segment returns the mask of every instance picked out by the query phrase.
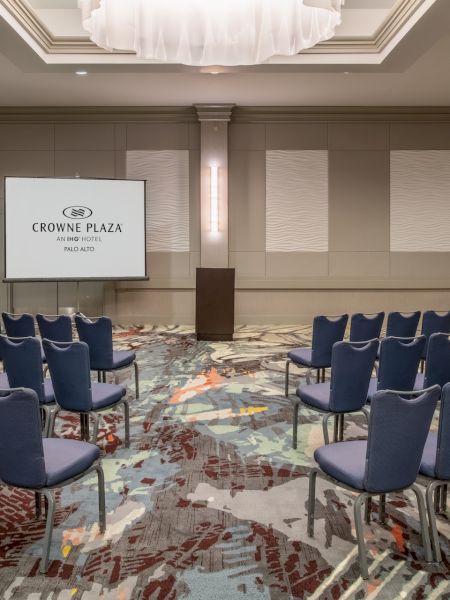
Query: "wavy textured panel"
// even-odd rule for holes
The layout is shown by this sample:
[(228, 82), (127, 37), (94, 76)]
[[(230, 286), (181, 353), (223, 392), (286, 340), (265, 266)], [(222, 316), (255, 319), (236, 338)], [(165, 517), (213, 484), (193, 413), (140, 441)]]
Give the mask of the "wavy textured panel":
[(391, 151), (391, 251), (404, 252), (450, 252), (450, 240), (448, 223), (450, 222), (450, 151), (431, 151)]
[(328, 151), (285, 151), (266, 151), (266, 252), (322, 251), (328, 251)]
[(147, 208), (146, 218), (147, 236), (147, 252), (189, 252), (189, 152), (185, 150), (167, 150), (165, 151), (127, 151), (127, 177), (147, 180), (146, 192)]

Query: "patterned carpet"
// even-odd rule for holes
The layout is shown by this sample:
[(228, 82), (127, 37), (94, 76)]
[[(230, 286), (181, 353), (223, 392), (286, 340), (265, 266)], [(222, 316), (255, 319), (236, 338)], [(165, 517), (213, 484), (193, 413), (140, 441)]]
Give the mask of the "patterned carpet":
[[(124, 449), (122, 414), (106, 416), (99, 435), (106, 478), (107, 533), (98, 533), (95, 477), (76, 482), (59, 493), (48, 577), (37, 574), (45, 521), (34, 519), (32, 494), (0, 488), (0, 598), (7, 600), (131, 599), (250, 600), (396, 598), (427, 599), (450, 598), (450, 526), (446, 517), (438, 517), (445, 567), (424, 564), (416, 508), (411, 494), (389, 497), (387, 525), (377, 523), (376, 511), (371, 525), (365, 528), (369, 552), (370, 580), (366, 583), (359, 577), (350, 492), (338, 490), (319, 478), (314, 540), (306, 536), (307, 477), (315, 448), (323, 444), (320, 422), (314, 414), (302, 409), (298, 451), (292, 449), (292, 413), (289, 400), (284, 397), (284, 360), (288, 348), (308, 344), (311, 329), (290, 327), (238, 328), (233, 343), (197, 342), (189, 329), (174, 326), (116, 331), (116, 343), (122, 348), (136, 348), (141, 372), (141, 399), (132, 401), (131, 448)], [(346, 420), (345, 439), (366, 434), (362, 416)], [(75, 437), (78, 422), (70, 418), (60, 421), (56, 432)], [(132, 372), (122, 375), (133, 398)], [(293, 368), (291, 392), (299, 378)]]

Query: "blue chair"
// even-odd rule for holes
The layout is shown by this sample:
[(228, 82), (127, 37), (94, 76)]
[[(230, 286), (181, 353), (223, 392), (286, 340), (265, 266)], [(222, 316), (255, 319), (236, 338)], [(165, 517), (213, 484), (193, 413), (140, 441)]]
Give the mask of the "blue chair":
[(428, 340), (428, 348), (425, 367), (425, 373), (417, 373), (415, 384), (415, 389), (419, 390), (434, 385), (439, 385), (442, 389), (445, 384), (450, 382), (450, 334), (444, 333), (433, 333)]
[(41, 493), (46, 499), (48, 504), (44, 542), (40, 569), (40, 573), (47, 573), (55, 507), (53, 489), (63, 487), (95, 471), (98, 478), (99, 510), (99, 530), (104, 533), (106, 524), (104, 474), (99, 460), (100, 450), (94, 445), (74, 440), (42, 438), (40, 429), (39, 402), (35, 391), (26, 389), (0, 390), (0, 479), (3, 483), (12, 487), (33, 491), (41, 498)]
[(411, 338), (416, 336), (418, 324), (420, 319), (421, 314), (420, 310), (408, 313), (400, 312), (391, 312), (388, 314), (386, 330), (386, 337), (396, 337)]
[(44, 433), (44, 437), (48, 435), (48, 431), (52, 409), (55, 405), (55, 397), (51, 380), (43, 377), (41, 350), (41, 344), (35, 337), (17, 338), (9, 338), (2, 335), (0, 338), (0, 351), (4, 358), (4, 364), (9, 383), (7, 387), (32, 389), (37, 395), (39, 402)]
[(450, 333), (450, 311), (446, 312), (440, 312), (429, 310), (424, 312), (422, 320), (422, 333), (426, 338), (426, 344), (422, 354), (422, 360), (425, 360), (427, 355), (429, 338), (434, 333)]
[(331, 415), (335, 415), (334, 432), (334, 441), (343, 440), (344, 418), (345, 413), (363, 412), (368, 419), (365, 407), (370, 379), (378, 348), (378, 339), (365, 342), (339, 342), (335, 343), (332, 350), (331, 371), (331, 381), (301, 386), (297, 390), (297, 398), (293, 401), (294, 409), (293, 432), (293, 449), (297, 448), (298, 415), (300, 403), (311, 409), (323, 413), (323, 432), (325, 444), (329, 444), (328, 425), (328, 420)]
[(335, 443), (320, 448), (315, 451), (314, 457), (319, 467), (311, 470), (309, 478), (308, 521), (308, 535), (312, 538), (314, 530), (315, 491), (317, 473), (334, 484), (360, 494), (354, 504), (354, 514), (361, 572), (363, 580), (369, 577), (361, 511), (362, 505), (373, 497), (411, 488), (415, 493), (418, 504), (423, 544), (425, 549), (425, 561), (431, 562), (432, 558), (424, 498), (419, 488), (415, 483), (418, 474), (423, 451), (440, 391), (438, 385), (424, 391), (407, 393), (390, 391), (378, 391), (373, 398), (369, 420), (368, 439)]
[[(35, 325), (33, 315), (26, 313), (20, 315), (4, 312), (2, 312), (2, 315), (5, 331), (8, 338), (17, 338), (36, 337)], [(45, 362), (45, 356), (43, 351), (41, 349), (42, 361)]]
[(420, 473), (427, 482), (426, 497), (432, 544), (435, 560), (441, 562), (441, 553), (436, 522), (436, 512), (445, 512), (446, 508), (447, 487), (450, 482), (450, 383), (446, 383), (442, 390), (441, 397), (438, 432), (429, 432), (426, 441), (420, 466)]
[(132, 366), (134, 367), (135, 379), (136, 398), (139, 398), (139, 371), (135, 353), (131, 351), (117, 351), (113, 350), (112, 328), (112, 320), (104, 316), (93, 319), (89, 319), (81, 315), (75, 315), (75, 322), (78, 333), (79, 339), (87, 344), (89, 348), (91, 369), (98, 372), (98, 381), (100, 381), (100, 374), (104, 383), (106, 380), (106, 372), (112, 372)]
[(380, 359), (377, 377), (372, 377), (370, 381), (368, 395), (368, 401), (370, 401), (373, 395), (379, 390), (393, 389), (395, 390), (410, 391), (414, 390), (416, 378), (421, 356), (425, 343), (425, 335), (413, 338), (407, 338), (387, 337), (382, 340), (380, 344)]
[(285, 369), (285, 396), (288, 397), (289, 375), (289, 369), (291, 362), (298, 366), (307, 368), (306, 378), (308, 385), (310, 382), (310, 373), (312, 369), (317, 369), (317, 375), (316, 382), (319, 383), (321, 370), (322, 372), (322, 381), (325, 381), (325, 369), (331, 367), (332, 348), (335, 343), (343, 340), (348, 320), (348, 314), (335, 317), (325, 316), (316, 316), (313, 321), (312, 344), (312, 348), (297, 348), (288, 352), (288, 358)]
[(58, 342), (73, 342), (72, 325), (72, 320), (70, 316), (66, 315), (45, 315), (38, 313), (36, 319), (42, 339), (46, 339)]
[(383, 311), (378, 313), (370, 314), (357, 313), (352, 315), (351, 319), (349, 340), (355, 342), (361, 342), (379, 338), (380, 336), (385, 314)]
[(129, 404), (125, 397), (126, 391), (123, 386), (106, 383), (91, 383), (90, 371), (89, 348), (84, 342), (74, 342), (70, 343), (54, 342), (44, 339), (43, 343), (53, 384), (57, 408), (52, 412), (49, 433), (53, 435), (55, 419), (60, 411), (74, 412), (80, 414), (81, 432), (82, 439), (89, 440), (89, 418), (92, 414), (94, 421), (92, 438), (95, 443), (97, 439), (100, 412), (123, 406), (125, 419), (125, 446), (129, 448)]

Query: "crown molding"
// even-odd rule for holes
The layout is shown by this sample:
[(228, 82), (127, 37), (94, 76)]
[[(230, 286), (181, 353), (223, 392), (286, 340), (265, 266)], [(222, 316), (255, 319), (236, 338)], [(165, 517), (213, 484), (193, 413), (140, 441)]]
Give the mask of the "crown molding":
[(427, 122), (450, 122), (450, 106), (424, 107), (415, 106), (373, 107), (360, 107), (356, 106), (342, 107), (275, 106), (261, 106), (251, 107), (236, 106), (232, 114), (232, 123), (259, 123), (282, 122), (286, 123), (297, 122), (329, 122), (335, 121), (344, 122), (363, 121), (390, 122), (394, 121)]
[(0, 107), (0, 122), (30, 122), (34, 121), (45, 122), (87, 122), (91, 121), (102, 122), (156, 122), (179, 123), (198, 123), (197, 113), (193, 106), (171, 107), (118, 107), (104, 106), (82, 107)]
[[(50, 63), (59, 58), (56, 62), (63, 63), (64, 55), (76, 55), (97, 57), (98, 62), (113, 62), (118, 59), (122, 62), (128, 58), (130, 63), (144, 62), (134, 58), (134, 52), (115, 51), (110, 52), (98, 47), (87, 38), (59, 37), (53, 35), (41, 21), (25, 0), (0, 0), (0, 8), (4, 7), (9, 14), (22, 29), (29, 35), (42, 51), (42, 58)], [(372, 38), (349, 38), (325, 41), (318, 44), (313, 48), (304, 51), (292, 60), (281, 57), (277, 57), (267, 62), (271, 64), (296, 64), (298, 57), (307, 57), (313, 55), (342, 55), (363, 54), (368, 56), (381, 54), (400, 32), (417, 11), (427, 4), (432, 4), (436, 0), (402, 0), (391, 12), (386, 20)]]
[(200, 122), (205, 121), (230, 121), (232, 112), (235, 105), (233, 104), (195, 104), (194, 107), (197, 112), (198, 119)]

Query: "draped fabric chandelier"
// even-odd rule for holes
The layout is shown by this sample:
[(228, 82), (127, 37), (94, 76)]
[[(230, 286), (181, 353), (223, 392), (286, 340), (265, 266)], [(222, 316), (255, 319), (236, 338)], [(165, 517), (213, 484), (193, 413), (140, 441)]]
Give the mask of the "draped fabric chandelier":
[(250, 65), (259, 64), (276, 55), (291, 56), (333, 37), (336, 27), (341, 23), (341, 8), (345, 0), (77, 0), (82, 12), (83, 26), (95, 44), (110, 51), (117, 50), (134, 52), (139, 58), (165, 62), (199, 66), (214, 65)]

